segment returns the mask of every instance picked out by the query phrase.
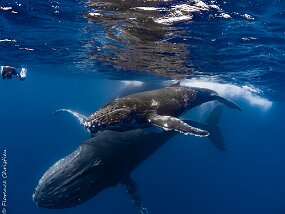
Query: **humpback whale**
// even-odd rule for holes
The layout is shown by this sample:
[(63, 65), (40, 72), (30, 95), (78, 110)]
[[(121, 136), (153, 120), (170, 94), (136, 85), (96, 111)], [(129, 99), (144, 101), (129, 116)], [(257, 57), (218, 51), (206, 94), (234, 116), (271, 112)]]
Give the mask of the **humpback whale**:
[[(113, 187), (120, 183), (124, 185), (126, 190), (132, 201), (138, 208), (142, 214), (147, 214), (148, 212), (141, 199), (138, 186), (130, 176), (131, 172), (160, 147), (178, 132), (172, 131), (167, 132), (153, 128), (137, 129), (121, 132), (107, 130), (96, 133), (94, 137), (81, 144), (75, 151), (58, 161), (45, 172), (38, 184), (33, 195), (33, 201), (40, 207), (52, 209), (61, 209), (76, 206), (90, 199), (109, 187)], [(221, 104), (214, 109), (203, 123), (194, 122), (189, 120), (185, 122), (201, 127), (210, 132), (211, 140), (218, 149), (224, 150), (225, 147), (223, 139), (217, 125), (222, 113), (221, 108)]]
[(120, 98), (118, 98), (106, 105), (88, 117), (67, 109), (59, 109), (54, 113), (63, 112), (69, 112), (78, 118), (83, 126), (92, 134), (94, 134), (101, 130), (125, 131), (140, 128), (145, 128), (154, 125), (168, 131), (174, 130), (187, 135), (189, 134), (202, 137), (203, 136), (208, 136), (210, 132), (190, 125), (177, 118), (182, 114), (187, 111), (206, 102), (216, 100), (224, 104), (230, 108), (241, 110), (235, 103), (218, 95), (218, 93), (212, 90), (204, 88), (188, 87), (181, 86), (179, 82), (174, 84), (160, 89), (136, 93)]

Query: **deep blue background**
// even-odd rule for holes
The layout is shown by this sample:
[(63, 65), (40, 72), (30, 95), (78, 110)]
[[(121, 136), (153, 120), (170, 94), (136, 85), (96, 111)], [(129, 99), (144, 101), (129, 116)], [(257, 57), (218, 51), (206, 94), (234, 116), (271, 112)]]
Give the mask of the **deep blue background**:
[[(272, 107), (266, 110), (249, 104), (241, 97), (235, 97), (234, 101), (242, 107), (242, 113), (225, 108), (220, 124), (228, 149), (225, 153), (215, 149), (208, 139), (177, 135), (147, 160), (132, 175), (139, 185), (145, 204), (151, 213), (237, 213), (280, 214), (285, 212), (285, 161), (284, 66), (284, 3), (277, 1), (260, 1), (256, 4), (236, 3), (227, 3), (222, 8), (228, 12), (241, 12), (250, 14), (255, 17), (255, 21), (245, 20), (237, 16), (230, 20), (208, 20), (201, 17), (195, 22), (180, 25), (186, 29), (192, 29), (191, 33), (205, 39), (200, 43), (194, 40), (198, 45), (190, 47), (192, 54), (189, 59), (197, 69), (197, 75), (206, 79), (212, 76), (219, 76), (224, 82), (241, 86), (249, 84), (263, 91), (259, 95), (273, 102)], [(122, 72), (109, 75), (102, 74), (107, 68), (101, 67), (95, 62), (86, 59), (89, 37), (87, 28), (91, 26), (83, 17), (81, 12), (85, 10), (83, 3), (68, 1), (53, 1), (32, 3), (28, 1), (20, 1), (24, 6), (18, 7), (8, 1), (2, 1), (1, 6), (10, 5), (18, 11), (16, 15), (0, 9), (1, 39), (15, 39), (16, 42), (0, 42), (1, 65), (13, 65), (19, 68), (23, 66), (28, 67), (28, 79), (22, 83), (16, 79), (9, 81), (0, 81), (0, 135), (1, 149), (7, 147), (8, 165), (8, 213), (100, 213), (104, 214), (123, 213), (137, 213), (121, 185), (108, 189), (93, 199), (78, 207), (64, 210), (47, 210), (39, 208), (32, 202), (32, 194), (42, 174), (57, 160), (75, 149), (88, 136), (75, 119), (64, 114), (51, 117), (52, 112), (59, 108), (70, 108), (87, 115), (93, 112), (116, 96), (122, 84), (117, 78), (127, 79), (131, 77)], [(131, 79), (146, 80), (140, 75), (132, 74)], [(54, 5), (60, 4), (60, 13), (54, 13)], [(259, 39), (249, 41), (241, 39), (251, 36)], [(162, 77), (152, 77), (158, 81), (162, 81)], [(35, 51), (24, 50), (19, 48), (31, 48)], [(217, 39), (214, 45), (210, 42), (213, 38)], [(192, 118), (199, 118), (192, 113)], [(199, 116), (201, 111), (195, 110)]]
[[(275, 102), (270, 110), (264, 111), (237, 100), (235, 101), (241, 104), (242, 112), (225, 109), (220, 125), (229, 151), (224, 152), (218, 151), (207, 139), (188, 136), (177, 135), (146, 161), (132, 175), (140, 186), (145, 203), (152, 213), (245, 213), (280, 213), (284, 212), (285, 171), (284, 166), (285, 157), (284, 134), (284, 103)], [(75, 119), (65, 114), (53, 116), (50, 113), (59, 108), (70, 107), (83, 113), (88, 114), (97, 109), (114, 96), (114, 90), (119, 90), (120, 82), (113, 80), (108, 80), (97, 77), (86, 77), (46, 74), (36, 71), (29, 71), (29, 78), (24, 83), (16, 80), (1, 82), (0, 91), (7, 91), (1, 95), (1, 144), (8, 148), (8, 213), (18, 213), (24, 210), (35, 213), (136, 213), (122, 187), (110, 188), (97, 197), (82, 205), (75, 208), (63, 210), (46, 210), (36, 207), (32, 200), (32, 194), (39, 179), (47, 168), (60, 158), (74, 150), (88, 136)]]

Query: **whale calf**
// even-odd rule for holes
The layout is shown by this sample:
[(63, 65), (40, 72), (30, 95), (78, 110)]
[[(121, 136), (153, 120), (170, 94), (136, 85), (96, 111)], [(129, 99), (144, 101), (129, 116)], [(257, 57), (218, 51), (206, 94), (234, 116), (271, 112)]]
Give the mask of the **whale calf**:
[[(134, 181), (130, 177), (131, 172), (160, 147), (178, 132), (172, 131), (167, 132), (153, 128), (138, 129), (121, 132), (108, 130), (96, 133), (94, 137), (81, 144), (75, 151), (58, 161), (45, 172), (38, 184), (33, 195), (34, 202), (40, 207), (54, 209), (61, 209), (76, 206), (90, 199), (109, 187), (113, 187), (120, 183), (124, 184), (127, 192), (133, 202), (143, 214), (149, 213), (144, 205), (140, 196), (138, 187)], [(196, 125), (205, 129), (210, 132), (212, 143), (219, 149), (223, 151), (225, 147), (222, 135), (217, 126), (219, 120), (221, 116), (221, 105), (215, 107), (203, 124), (188, 120), (187, 123)]]
[(177, 118), (182, 114), (187, 111), (206, 102), (216, 100), (231, 108), (241, 110), (235, 103), (220, 96), (214, 91), (206, 88), (188, 87), (180, 86), (179, 82), (172, 85), (160, 89), (136, 93), (120, 98), (118, 98), (106, 105), (88, 117), (67, 109), (58, 109), (55, 113), (67, 111), (77, 117), (82, 125), (92, 134), (94, 134), (101, 130), (106, 130), (125, 131), (140, 128), (150, 127), (152, 125), (158, 126), (164, 130), (169, 131), (173, 130), (187, 135), (189, 134), (202, 137), (203, 136), (208, 136), (210, 132), (190, 125)]

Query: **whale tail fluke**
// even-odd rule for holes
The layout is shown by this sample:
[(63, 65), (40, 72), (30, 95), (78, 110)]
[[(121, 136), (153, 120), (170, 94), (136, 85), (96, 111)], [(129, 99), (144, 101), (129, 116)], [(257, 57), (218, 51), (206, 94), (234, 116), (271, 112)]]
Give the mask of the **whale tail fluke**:
[(215, 95), (213, 96), (214, 100), (217, 100), (222, 103), (228, 107), (233, 109), (237, 109), (241, 111), (241, 109), (238, 105), (231, 101), (225, 98), (218, 95)]
[(223, 108), (223, 106), (219, 104), (211, 111), (211, 112), (208, 116), (205, 121), (205, 123), (209, 125), (208, 127), (209, 127), (208, 131), (210, 132), (210, 135), (208, 136), (210, 140), (216, 148), (222, 151), (226, 151), (226, 145), (221, 131), (218, 125), (219, 122), (222, 114)]
[(219, 104), (215, 106), (215, 107), (210, 113), (204, 122), (204, 123), (197, 122), (192, 120), (185, 120), (188, 124), (199, 128), (207, 131), (210, 133), (208, 137), (209, 139), (212, 143), (218, 150), (225, 151), (227, 150), (225, 142), (221, 131), (218, 125), (219, 122), (222, 114), (223, 108), (224, 107), (220, 104)]
[(212, 126), (217, 126), (220, 120), (223, 110), (223, 106), (221, 104), (217, 104), (214, 109), (213, 109), (205, 120), (205, 123)]
[(57, 110), (51, 114), (54, 115), (61, 112), (66, 112), (70, 114), (76, 118), (84, 128), (86, 128), (85, 126), (87, 117), (77, 112), (67, 109), (59, 109)]

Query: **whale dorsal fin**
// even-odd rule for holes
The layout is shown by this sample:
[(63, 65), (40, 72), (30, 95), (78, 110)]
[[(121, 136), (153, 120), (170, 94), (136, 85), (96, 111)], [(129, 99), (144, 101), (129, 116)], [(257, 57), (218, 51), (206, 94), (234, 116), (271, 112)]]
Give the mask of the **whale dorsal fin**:
[(177, 87), (181, 86), (180, 83), (180, 81), (178, 81), (168, 86), (169, 87)]
[(201, 137), (205, 137), (209, 135), (209, 132), (205, 130), (204, 130), (191, 126), (179, 119), (171, 116), (164, 116), (154, 113), (147, 115), (148, 122), (163, 129), (167, 131), (171, 131), (172, 130), (177, 131), (186, 135), (192, 135)]
[(124, 185), (127, 193), (132, 201), (133, 204), (139, 209), (141, 214), (149, 214), (149, 213), (146, 207), (143, 206), (142, 200), (140, 195), (140, 191), (137, 184), (136, 183), (129, 175), (125, 177), (123, 177), (125, 178), (121, 181)]

